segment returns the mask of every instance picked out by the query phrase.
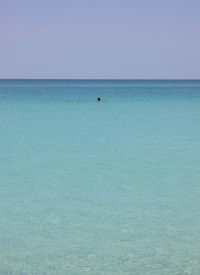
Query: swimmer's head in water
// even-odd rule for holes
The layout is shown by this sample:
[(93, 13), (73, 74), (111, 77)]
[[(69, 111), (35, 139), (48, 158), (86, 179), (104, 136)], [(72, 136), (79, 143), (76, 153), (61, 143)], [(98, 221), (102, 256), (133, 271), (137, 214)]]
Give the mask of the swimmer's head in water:
[(97, 100), (98, 102), (102, 99), (98, 97)]

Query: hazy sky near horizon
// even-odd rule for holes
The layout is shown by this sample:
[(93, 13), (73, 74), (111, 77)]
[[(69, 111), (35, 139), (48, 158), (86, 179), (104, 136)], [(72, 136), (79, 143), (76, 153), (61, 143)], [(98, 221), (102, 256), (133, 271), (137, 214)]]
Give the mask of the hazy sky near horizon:
[(187, 78), (200, 79), (200, 4), (199, 0), (101, 0), (69, 0), (28, 0), (1, 0), (0, 11), (0, 78), (134, 78), (173, 78), (178, 79)]

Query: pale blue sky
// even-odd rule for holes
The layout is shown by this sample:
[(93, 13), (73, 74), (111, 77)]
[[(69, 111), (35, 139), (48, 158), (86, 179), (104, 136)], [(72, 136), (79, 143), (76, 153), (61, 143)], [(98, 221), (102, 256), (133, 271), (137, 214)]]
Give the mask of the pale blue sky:
[(142, 78), (149, 79), (153, 78), (200, 79), (200, 0), (194, 0), (98, 0), (75, 0), (71, 1), (65, 0), (0, 0), (0, 78), (128, 78), (135, 79)]

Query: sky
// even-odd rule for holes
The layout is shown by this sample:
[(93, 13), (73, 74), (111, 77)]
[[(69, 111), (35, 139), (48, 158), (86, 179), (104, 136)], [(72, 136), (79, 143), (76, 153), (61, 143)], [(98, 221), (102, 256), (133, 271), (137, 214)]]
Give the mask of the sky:
[(0, 78), (19, 78), (92, 79), (200, 79), (200, 0), (194, 0), (33, 0), (0, 0)]

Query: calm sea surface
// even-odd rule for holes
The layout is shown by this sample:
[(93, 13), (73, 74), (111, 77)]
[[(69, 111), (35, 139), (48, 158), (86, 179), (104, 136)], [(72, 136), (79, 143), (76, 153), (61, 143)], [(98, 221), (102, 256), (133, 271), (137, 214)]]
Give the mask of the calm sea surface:
[[(91, 275), (138, 274), (199, 274), (200, 270), (200, 81), (142, 81), (48, 80), (0, 80), (0, 87), (0, 274), (26, 275), (30, 274), (71, 275), (87, 274)], [(97, 97), (101, 97), (101, 102), (97, 103)]]

